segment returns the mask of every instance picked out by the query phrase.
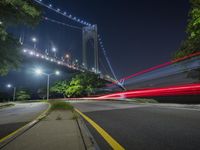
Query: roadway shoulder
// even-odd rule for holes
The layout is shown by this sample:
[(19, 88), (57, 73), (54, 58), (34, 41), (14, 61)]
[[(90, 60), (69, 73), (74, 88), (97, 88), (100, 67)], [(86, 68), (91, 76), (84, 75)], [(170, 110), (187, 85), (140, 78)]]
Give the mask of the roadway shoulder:
[(32, 127), (36, 124), (42, 119), (47, 116), (48, 113), (50, 108), (50, 104), (48, 102), (48, 108), (44, 111), (35, 119), (25, 125), (18, 129), (6, 136), (0, 139), (0, 149), (11, 142), (19, 136), (21, 135)]

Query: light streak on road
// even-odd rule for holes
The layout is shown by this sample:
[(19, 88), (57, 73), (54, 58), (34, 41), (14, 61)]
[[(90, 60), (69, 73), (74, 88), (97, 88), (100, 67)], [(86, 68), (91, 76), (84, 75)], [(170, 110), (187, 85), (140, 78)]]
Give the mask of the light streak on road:
[(117, 99), (122, 97), (129, 98), (145, 97), (149, 97), (166, 96), (173, 96), (190, 95), (200, 95), (200, 83), (196, 83), (198, 84), (189, 84), (185, 85), (173, 86), (161, 88), (151, 88), (147, 89), (133, 90), (125, 92), (120, 92), (112, 94), (101, 96), (93, 99), (100, 99), (98, 100), (109, 99)]

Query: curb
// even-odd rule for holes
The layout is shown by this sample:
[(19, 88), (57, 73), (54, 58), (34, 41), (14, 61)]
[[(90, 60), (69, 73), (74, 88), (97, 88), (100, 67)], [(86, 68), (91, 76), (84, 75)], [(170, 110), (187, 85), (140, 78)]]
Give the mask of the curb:
[(47, 116), (50, 109), (50, 105), (48, 102), (48, 108), (40, 114), (37, 118), (25, 125), (18, 129), (6, 136), (1, 139), (0, 140), (0, 149), (2, 148), (11, 142), (19, 136), (21, 135), (31, 128), (35, 125), (42, 119)]
[(77, 120), (76, 118), (76, 121), (80, 131), (80, 133), (82, 137), (85, 147), (86, 150), (100, 150), (100, 149), (94, 138), (85, 124), (85, 123), (82, 117), (75, 111), (79, 116)]

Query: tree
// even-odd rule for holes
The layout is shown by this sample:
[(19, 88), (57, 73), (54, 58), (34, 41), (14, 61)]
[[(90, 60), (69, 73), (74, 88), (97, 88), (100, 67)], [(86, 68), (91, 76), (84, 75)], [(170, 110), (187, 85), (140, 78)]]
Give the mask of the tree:
[(77, 75), (76, 75), (70, 82), (69, 86), (65, 92), (65, 94), (69, 97), (70, 97), (87, 96), (93, 94), (96, 88), (100, 88), (104, 86), (105, 86), (106, 82), (99, 78), (99, 76), (92, 73), (81, 73)]
[(196, 52), (199, 51), (200, 51), (200, 0), (190, 0), (191, 6), (191, 8), (189, 14), (190, 19), (189, 17), (188, 25), (186, 30), (187, 36), (186, 40), (182, 43), (180, 48), (174, 55), (174, 59), (180, 58)]
[(65, 80), (63, 81), (59, 81), (54, 84), (50, 89), (50, 91), (54, 93), (60, 94), (64, 95), (62, 96), (65, 97), (65, 93), (67, 89), (69, 86), (69, 82)]
[(17, 39), (7, 32), (7, 28), (11, 26), (19, 24), (28, 25), (34, 25), (38, 23), (40, 19), (41, 13), (41, 12), (38, 6), (34, 4), (32, 0), (1, 0), (0, 3), (0, 75), (4, 75), (7, 74), (10, 69), (17, 68), (19, 65), (21, 61), (20, 52), (20, 44)]
[(16, 97), (17, 95), (17, 100), (21, 101), (28, 100), (31, 98), (29, 94), (28, 95), (27, 91), (21, 90), (17, 92)]

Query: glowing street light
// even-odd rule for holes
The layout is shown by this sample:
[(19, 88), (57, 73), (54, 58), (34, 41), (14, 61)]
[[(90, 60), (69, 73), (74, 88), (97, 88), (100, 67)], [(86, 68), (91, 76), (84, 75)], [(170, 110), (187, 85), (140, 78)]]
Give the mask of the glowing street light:
[(55, 72), (50, 74), (46, 73), (45, 74), (41, 68), (37, 68), (36, 70), (35, 68), (35, 73), (38, 75), (43, 75), (47, 76), (47, 102), (49, 99), (49, 90), (50, 80), (50, 76), (55, 75), (59, 76), (60, 75), (60, 71), (55, 71)]
[(40, 68), (36, 68), (38, 69), (35, 69), (35, 73), (38, 75), (44, 74), (43, 73), (43, 72)]
[(6, 87), (10, 89), (11, 88), (13, 88), (13, 101), (15, 101), (16, 93), (16, 87), (14, 87), (10, 84), (7, 84)]
[(11, 88), (13, 86), (11, 84), (7, 84), (7, 88)]
[(56, 75), (60, 75), (60, 72), (58, 71), (55, 72)]

